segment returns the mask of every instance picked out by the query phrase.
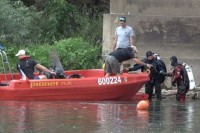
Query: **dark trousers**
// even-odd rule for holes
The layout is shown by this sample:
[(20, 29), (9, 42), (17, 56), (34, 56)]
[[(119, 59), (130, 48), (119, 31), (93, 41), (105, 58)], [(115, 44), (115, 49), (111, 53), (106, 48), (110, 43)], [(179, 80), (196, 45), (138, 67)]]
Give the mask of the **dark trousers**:
[(149, 95), (149, 99), (152, 99), (153, 91), (155, 86), (155, 90), (156, 98), (159, 100), (161, 100), (162, 96), (161, 91), (161, 86), (159, 82), (157, 81), (153, 81), (152, 80), (148, 81), (145, 85), (145, 93)]
[(179, 101), (185, 101), (186, 97), (186, 93), (187, 93), (189, 89), (189, 85), (186, 85), (182, 84), (178, 86), (177, 89), (176, 100)]

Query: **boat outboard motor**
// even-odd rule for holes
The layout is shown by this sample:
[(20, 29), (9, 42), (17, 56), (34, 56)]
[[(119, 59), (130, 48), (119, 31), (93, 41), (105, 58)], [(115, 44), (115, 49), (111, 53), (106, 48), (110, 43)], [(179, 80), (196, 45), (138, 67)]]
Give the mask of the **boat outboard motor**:
[(68, 77), (64, 74), (64, 73), (63, 69), (56, 67), (54, 70), (55, 74), (56, 72), (55, 78), (58, 79), (64, 79)]

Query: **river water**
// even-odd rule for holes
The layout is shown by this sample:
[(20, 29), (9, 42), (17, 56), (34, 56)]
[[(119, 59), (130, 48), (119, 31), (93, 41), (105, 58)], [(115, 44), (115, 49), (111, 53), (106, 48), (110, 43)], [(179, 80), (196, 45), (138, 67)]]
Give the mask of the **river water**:
[(56, 101), (41, 101), (43, 102), (33, 101), (26, 102), (24, 101), (0, 101), (0, 133), (148, 133), (177, 133), (192, 132), (196, 133), (200, 131), (199, 121), (200, 117), (200, 100), (189, 100), (184, 103), (176, 102), (175, 99), (165, 99), (161, 101), (153, 100), (151, 101), (149, 110), (145, 111), (140, 111), (136, 110), (136, 106), (139, 101), (131, 102), (113, 102), (109, 101), (103, 102), (82, 102)]

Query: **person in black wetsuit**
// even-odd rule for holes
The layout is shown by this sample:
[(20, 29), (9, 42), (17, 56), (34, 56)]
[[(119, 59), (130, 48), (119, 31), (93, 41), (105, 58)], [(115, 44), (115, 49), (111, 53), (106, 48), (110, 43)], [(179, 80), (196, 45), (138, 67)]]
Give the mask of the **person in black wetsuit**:
[(165, 76), (161, 73), (166, 72), (166, 68), (165, 64), (161, 59), (157, 59), (157, 58), (152, 51), (147, 51), (146, 54), (146, 59), (143, 60), (145, 61), (143, 62), (148, 63), (152, 65), (152, 68), (150, 70), (150, 79), (145, 85), (145, 93), (148, 94), (149, 94), (149, 99), (152, 99), (153, 91), (154, 87), (155, 89), (155, 91), (156, 97), (159, 101), (160, 100), (162, 99), (162, 95), (161, 90), (162, 90), (161, 85), (164, 81), (165, 80)]
[[(145, 57), (142, 61), (145, 63), (151, 64), (152, 66), (149, 70), (150, 75), (150, 79), (145, 85), (145, 93), (149, 95), (149, 99), (152, 99), (153, 93), (154, 87), (155, 89), (156, 98), (159, 100), (163, 99), (162, 98), (161, 89), (161, 85), (164, 81), (165, 80), (165, 76), (161, 73), (163, 73), (167, 71), (165, 63), (160, 59), (157, 58), (152, 51), (147, 51), (146, 54), (146, 59)], [(139, 69), (141, 69), (141, 71), (145, 71), (146, 68), (142, 66), (136, 64), (133, 68), (129, 68), (129, 71), (135, 71)]]

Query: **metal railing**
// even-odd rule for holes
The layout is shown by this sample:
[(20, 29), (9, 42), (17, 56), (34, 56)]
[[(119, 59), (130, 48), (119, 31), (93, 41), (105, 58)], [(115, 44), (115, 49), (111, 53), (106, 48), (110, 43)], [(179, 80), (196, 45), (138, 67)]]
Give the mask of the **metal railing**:
[(7, 76), (8, 73), (11, 74), (11, 78), (13, 79), (13, 76), (11, 71), (10, 64), (8, 60), (8, 58), (6, 52), (1, 48), (0, 49), (1, 62), (2, 64), (1, 68), (5, 76), (5, 80), (8, 80), (8, 76), (7, 78), (8, 74)]

